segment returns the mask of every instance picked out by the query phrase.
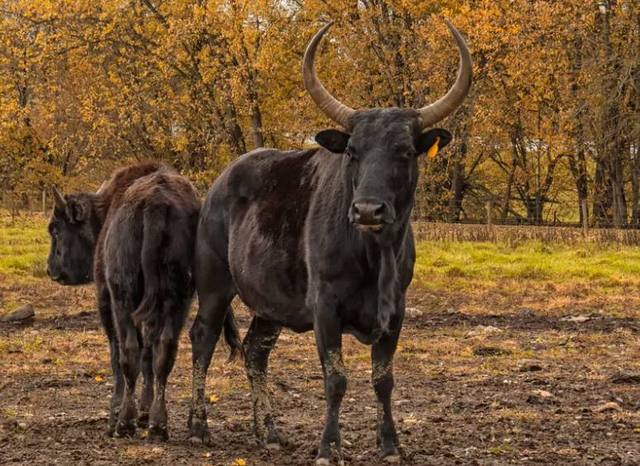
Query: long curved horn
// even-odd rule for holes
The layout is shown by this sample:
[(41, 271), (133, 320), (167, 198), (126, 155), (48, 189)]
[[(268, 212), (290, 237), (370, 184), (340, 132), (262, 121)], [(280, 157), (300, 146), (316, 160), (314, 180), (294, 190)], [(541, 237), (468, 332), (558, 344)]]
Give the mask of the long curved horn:
[(422, 119), (423, 128), (431, 126), (447, 117), (460, 106), (468, 94), (472, 83), (473, 76), (471, 55), (464, 39), (458, 30), (449, 21), (445, 19), (447, 25), (453, 35), (459, 50), (460, 58), (460, 63), (456, 81), (447, 94), (432, 104), (424, 107), (418, 110)]
[(67, 204), (65, 200), (63, 195), (60, 192), (55, 186), (52, 187), (53, 195), (55, 202), (56, 206), (61, 209), (66, 209)]
[(96, 192), (96, 194), (102, 194), (107, 186), (109, 182), (105, 181), (104, 180), (99, 188)]
[(326, 32), (334, 22), (329, 22), (316, 33), (309, 43), (305, 52), (303, 62), (303, 77), (305, 88), (318, 106), (326, 115), (344, 128), (348, 128), (348, 120), (355, 112), (355, 110), (341, 103), (330, 94), (322, 84), (317, 76), (314, 63), (315, 55), (318, 44)]

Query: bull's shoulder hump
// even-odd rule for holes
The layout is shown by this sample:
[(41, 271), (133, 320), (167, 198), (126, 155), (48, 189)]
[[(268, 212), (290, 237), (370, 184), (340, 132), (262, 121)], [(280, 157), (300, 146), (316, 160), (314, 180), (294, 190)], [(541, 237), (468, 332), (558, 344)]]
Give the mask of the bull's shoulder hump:
[(258, 195), (266, 189), (270, 189), (274, 183), (302, 177), (311, 164), (312, 158), (318, 149), (284, 151), (272, 149), (256, 149), (240, 157), (231, 165), (227, 169), (220, 180), (221, 188), (229, 195), (235, 198), (250, 199)]

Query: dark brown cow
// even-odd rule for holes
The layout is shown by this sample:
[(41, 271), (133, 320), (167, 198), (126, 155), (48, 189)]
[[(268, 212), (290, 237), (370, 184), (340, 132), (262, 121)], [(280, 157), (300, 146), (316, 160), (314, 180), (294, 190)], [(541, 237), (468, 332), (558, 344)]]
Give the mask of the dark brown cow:
[(328, 25), (319, 31), (308, 46), (304, 61), (303, 74), (306, 88), (320, 109), (340, 125), (342, 130), (322, 130), (315, 139), (323, 147), (297, 151), (257, 150), (238, 158), (215, 182), (207, 196), (198, 229), (194, 275), (200, 302), (199, 312), (191, 330), (194, 382), (190, 429), (192, 438), (207, 441), (208, 433), (204, 397), (205, 375), (230, 302), (237, 295), (256, 312), (245, 339), (246, 367), (253, 394), (255, 429), (260, 442), (276, 447), (280, 441), (266, 387), (267, 360), (283, 326), (299, 332), (314, 330), (323, 373), (327, 407), (325, 425), (318, 451), (317, 464), (328, 464), (333, 446), (340, 456), (339, 408), (348, 385), (341, 351), (342, 333), (351, 333), (364, 343), (372, 345), (372, 383), (378, 399), (377, 436), (382, 455), (390, 460), (398, 460), (397, 437), (392, 415), (393, 359), (404, 316), (406, 290), (412, 278), (415, 255), (410, 219), (418, 177), (418, 155), (445, 147), (452, 138), (448, 131), (431, 127), (454, 111), (463, 102), (471, 84), (471, 58), (461, 34), (449, 25), (460, 51), (461, 64), (456, 82), (446, 96), (418, 110), (397, 108), (354, 110), (332, 98), (317, 78), (313, 64), (316, 48)]
[[(192, 185), (172, 169), (150, 161), (116, 171), (111, 180), (96, 193), (76, 193), (64, 196), (55, 191), (56, 204), (49, 226), (51, 249), (48, 261), (48, 272), (52, 279), (64, 285), (75, 285), (87, 283), (95, 279), (100, 317), (109, 340), (114, 383), (108, 432), (120, 436), (131, 436), (135, 431), (137, 422), (140, 427), (149, 424), (149, 439), (167, 440), (167, 414), (165, 402), (165, 386), (175, 360), (179, 337), (194, 290), (191, 270), (200, 204)], [(139, 416), (134, 397), (135, 385), (141, 365), (144, 377)], [(234, 335), (233, 331), (224, 334)]]

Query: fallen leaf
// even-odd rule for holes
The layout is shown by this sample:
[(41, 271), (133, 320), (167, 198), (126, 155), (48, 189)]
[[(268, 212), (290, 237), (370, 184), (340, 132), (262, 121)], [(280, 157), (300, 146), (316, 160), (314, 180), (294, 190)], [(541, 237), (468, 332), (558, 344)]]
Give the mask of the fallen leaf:
[(98, 376), (95, 376), (94, 380), (97, 382), (103, 382), (104, 380), (104, 378), (100, 375), (96, 375)]
[(217, 403), (218, 402), (220, 398), (216, 395), (214, 394), (210, 394), (208, 398), (208, 402), (211, 404)]
[(233, 461), (232, 466), (246, 466), (247, 464), (246, 460), (242, 458), (237, 458)]
[(588, 321), (591, 320), (591, 317), (583, 315), (577, 315), (579, 316), (574, 316), (566, 317), (562, 318), (561, 321), (565, 321), (577, 323), (583, 323)]
[(622, 411), (622, 409), (618, 403), (614, 402), (608, 402), (603, 404), (602, 404), (595, 407), (593, 409), (594, 412), (599, 413), (614, 411)]

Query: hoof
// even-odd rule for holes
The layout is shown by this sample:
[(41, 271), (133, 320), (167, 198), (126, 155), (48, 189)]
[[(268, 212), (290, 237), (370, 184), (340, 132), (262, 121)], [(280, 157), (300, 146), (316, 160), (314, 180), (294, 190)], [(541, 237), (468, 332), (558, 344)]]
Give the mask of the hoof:
[(124, 423), (118, 423), (114, 433), (114, 437), (119, 438), (130, 438), (134, 436), (136, 431), (136, 425), (132, 422), (128, 422)]
[[(330, 466), (331, 462), (328, 458), (317, 458), (315, 462), (316, 466)], [(337, 463), (338, 466), (344, 466), (345, 464), (344, 460), (339, 460)]]
[(137, 426), (140, 428), (144, 429), (148, 427), (149, 418), (149, 414), (147, 413), (141, 413), (138, 418), (137, 421)]
[(165, 442), (169, 439), (167, 428), (158, 426), (150, 426), (148, 433), (148, 441), (153, 442)]
[(260, 444), (264, 446), (268, 450), (273, 451), (277, 451), (282, 449), (286, 444), (279, 432), (274, 428), (272, 427), (267, 434), (263, 440), (258, 440)]
[(390, 454), (392, 455), (385, 456), (383, 459), (384, 462), (390, 464), (399, 464), (401, 460), (401, 458), (399, 454)]
[(273, 443), (267, 443), (265, 446), (267, 450), (272, 451), (277, 451), (281, 450), (281, 446), (280, 443), (276, 442), (271, 442)]
[(188, 439), (189, 443), (196, 445), (212, 446), (211, 438), (208, 429), (201, 430), (191, 428)]
[(204, 437), (197, 436), (191, 435), (188, 440), (192, 445), (210, 446), (213, 444), (208, 436), (203, 438)]

